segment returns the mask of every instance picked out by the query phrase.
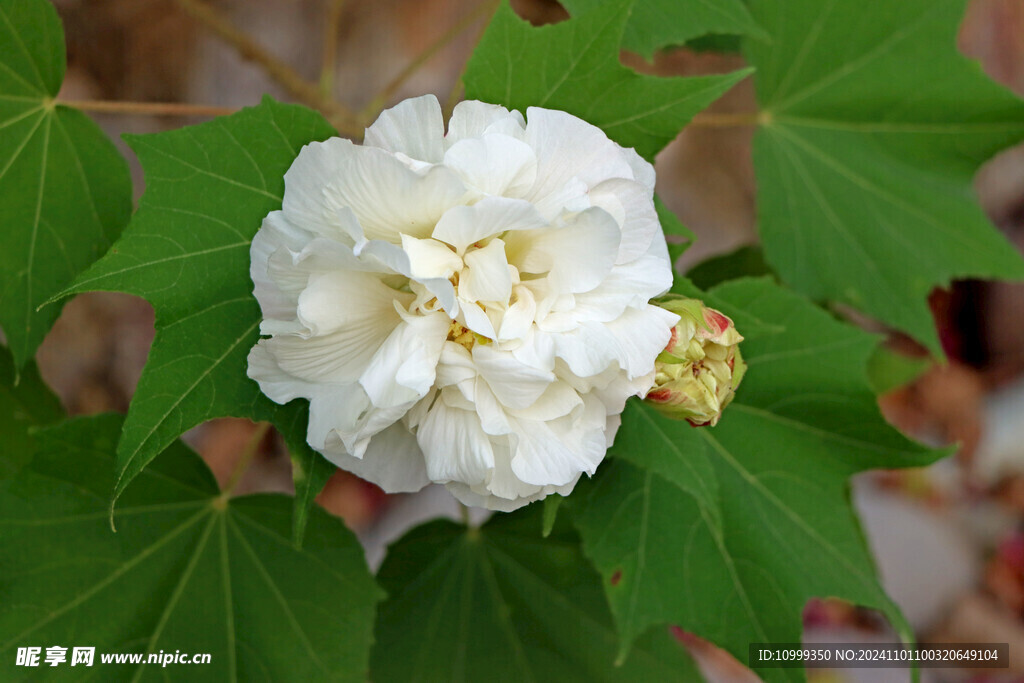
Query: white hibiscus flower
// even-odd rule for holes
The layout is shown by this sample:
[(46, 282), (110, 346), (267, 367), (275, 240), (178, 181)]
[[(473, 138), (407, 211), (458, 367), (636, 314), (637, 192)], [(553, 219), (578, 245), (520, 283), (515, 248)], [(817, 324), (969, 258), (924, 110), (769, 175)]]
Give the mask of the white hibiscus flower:
[(283, 208), (268, 215), (251, 244), (251, 274), (263, 313), (262, 338), (249, 354), (249, 374), (276, 403), (303, 397), (311, 402), (307, 442), (331, 461), (391, 492), (414, 491), (431, 482), (442, 483), (463, 503), (510, 511), (552, 493), (569, 494), (582, 472), (592, 475), (615, 435), (626, 399), (651, 388), (655, 361), (679, 317), (647, 302), (669, 288), (672, 277), (666, 247), (653, 204), (654, 168), (632, 151), (609, 140), (601, 130), (564, 112), (530, 107), (525, 118), (502, 107), (471, 101), (456, 106), (446, 134), (437, 98), (426, 96), (405, 101), (383, 113), (367, 131), (362, 147), (339, 137), (305, 146), (286, 175)]

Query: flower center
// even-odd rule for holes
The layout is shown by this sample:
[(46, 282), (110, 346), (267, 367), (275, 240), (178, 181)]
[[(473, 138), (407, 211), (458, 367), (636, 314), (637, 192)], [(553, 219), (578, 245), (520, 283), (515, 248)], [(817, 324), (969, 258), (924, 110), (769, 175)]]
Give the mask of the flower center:
[(475, 343), (477, 335), (463, 326), (455, 320), (452, 320), (447, 335), (447, 340), (461, 345), (468, 350), (471, 350)]

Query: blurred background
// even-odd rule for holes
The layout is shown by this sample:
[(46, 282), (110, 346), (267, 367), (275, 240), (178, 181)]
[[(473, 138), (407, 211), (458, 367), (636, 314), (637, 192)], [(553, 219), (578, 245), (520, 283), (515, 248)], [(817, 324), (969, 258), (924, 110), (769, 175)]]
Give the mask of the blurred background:
[[(959, 443), (957, 454), (925, 471), (875, 472), (856, 480), (853, 493), (886, 587), (925, 642), (1010, 642), (1011, 671), (925, 670), (924, 681), (1024, 681), (1024, 285), (967, 281), (934, 293), (931, 302), (950, 363), (930, 366), (911, 384), (883, 395), (879, 402), (888, 419), (907, 433), (932, 445)], [(255, 104), (264, 93), (292, 102), (304, 95), (257, 64), (269, 54), (289, 65), (295, 74), (347, 108), (336, 119), (351, 129), (369, 122), (380, 108), (414, 95), (434, 92), (443, 103), (459, 97), (459, 75), (495, 4), (490, 0), (380, 0), (372, 3), (335, 0), (55, 0), (67, 34), (69, 67), (61, 99), (195, 104), (231, 108)], [(96, 293), (71, 300), (37, 356), (42, 374), (72, 414), (127, 409), (153, 338), (153, 313), (146, 301), (125, 295)], [(757, 242), (754, 177), (750, 154), (752, 128), (701, 126), (697, 120), (657, 158), (658, 192), (699, 238), (683, 258), (682, 269)], [(456, 505), (443, 490), (393, 497), (345, 473), (337, 473), (318, 500), (363, 537), (371, 565), (379, 564), (386, 543), (417, 522), (441, 514), (456, 516)], [(1024, 96), (1024, 0), (971, 0), (958, 45), (994, 79)], [(992, 159), (976, 177), (977, 193), (990, 218), (1018, 248), (1024, 249), (1024, 150), (1021, 146)], [(834, 599), (809, 603), (804, 616), (808, 642), (894, 640), (879, 616)], [(255, 426), (234, 419), (206, 423), (185, 436), (224, 482)], [(658, 54), (652, 63), (624, 53), (624, 63), (647, 73), (686, 75), (730, 71), (743, 64), (739, 55), (675, 49)], [(145, 185), (135, 157), (119, 140), (120, 134), (153, 132), (205, 121), (203, 117), (99, 112), (93, 116), (121, 148), (131, 163), (137, 198)], [(281, 443), (271, 434), (238, 491), (291, 489), (290, 463)], [(713, 681), (753, 681), (757, 678), (721, 651), (687, 634), (679, 634)], [(848, 670), (810, 673), (814, 681), (909, 681), (908, 671)], [(540, 25), (568, 16), (554, 0), (518, 0), (512, 4), (522, 17)], [(715, 113), (755, 111), (753, 84), (747, 79), (711, 108)], [(888, 334), (887, 346), (911, 357), (925, 357), (916, 343)]]

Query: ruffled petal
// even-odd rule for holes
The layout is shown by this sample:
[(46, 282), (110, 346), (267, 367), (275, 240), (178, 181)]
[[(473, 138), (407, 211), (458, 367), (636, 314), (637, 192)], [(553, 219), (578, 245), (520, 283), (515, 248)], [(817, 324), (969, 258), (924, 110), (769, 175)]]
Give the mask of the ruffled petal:
[(539, 369), (521, 363), (509, 352), (496, 350), (488, 345), (476, 345), (472, 352), (473, 359), (481, 377), (487, 382), (494, 394), (503, 406), (512, 409), (522, 409), (534, 404), (546, 390), (555, 377), (552, 372)]
[(546, 226), (547, 222), (530, 203), (524, 200), (499, 197), (487, 197), (470, 206), (458, 206), (447, 211), (441, 218), (433, 232), (433, 238), (454, 246), (461, 255), (470, 245), (484, 239), (510, 231), (530, 230)]
[(367, 238), (399, 243), (401, 233), (426, 238), (445, 210), (461, 203), (466, 196), (466, 189), (456, 174), (443, 166), (433, 166), (416, 173), (394, 155), (375, 147), (360, 147), (338, 137), (322, 142), (311, 143), (304, 148), (285, 176), (286, 189), (283, 204), (283, 211), (288, 220), (305, 229), (342, 240), (348, 233), (338, 218), (340, 209), (351, 208)]
[(445, 393), (452, 390), (446, 389), (418, 426), (417, 438), (425, 457), (427, 475), (433, 481), (441, 483), (456, 481), (472, 484), (482, 482), (494, 464), (493, 448), (487, 434), (483, 430), (475, 412), (450, 407), (445, 400)]
[(656, 176), (654, 166), (639, 155), (634, 148), (624, 148), (620, 147), (620, 150), (633, 173), (633, 179), (647, 188), (653, 193), (655, 186)]
[(310, 394), (311, 388), (308, 383), (282, 370), (268, 350), (267, 345), (268, 340), (260, 340), (249, 352), (247, 360), (247, 376), (259, 384), (261, 392), (276, 403), (283, 404), (300, 397), (307, 398)]
[(462, 324), (471, 331), (488, 339), (493, 339), (496, 335), (491, 320), (481, 306), (474, 302), (462, 301), (460, 307), (459, 319)]
[(504, 341), (522, 339), (531, 328), (536, 317), (537, 307), (532, 291), (527, 287), (517, 284), (512, 290), (509, 307), (504, 314), (498, 332), (497, 340)]
[(397, 291), (387, 286), (377, 277), (372, 274), (348, 270), (332, 270), (312, 274), (297, 303), (297, 317), (314, 336), (332, 334), (344, 328), (359, 328), (376, 327), (389, 319), (395, 325), (398, 319), (394, 309), (394, 301), (405, 307), (414, 299), (412, 294)]
[(408, 256), (410, 267), (410, 276), (421, 281), (434, 278), (448, 279), (456, 272), (462, 270), (463, 260), (453, 250), (446, 245), (434, 239), (419, 239), (402, 234), (402, 248)]
[(392, 152), (403, 154), (412, 159), (432, 163), (440, 163), (444, 155), (444, 124), (440, 105), (435, 95), (429, 94), (423, 96), (407, 99), (391, 108), (384, 110), (373, 124), (365, 130), (364, 145), (374, 146)]
[(617, 319), (608, 323), (583, 323), (573, 331), (551, 335), (557, 357), (565, 360), (572, 373), (581, 377), (588, 377), (599, 374), (614, 363), (624, 370), (630, 378), (645, 375), (652, 370), (655, 358), (666, 345), (678, 316), (655, 306), (647, 306), (642, 309), (629, 308)]
[(295, 335), (277, 335), (264, 341), (264, 346), (282, 370), (307, 382), (351, 383), (361, 376), (400, 322), (400, 318), (392, 309), (390, 314), (363, 318), (364, 324), (347, 325), (329, 334), (310, 337)]
[(357, 458), (362, 458), (373, 437), (400, 420), (408, 410), (408, 405), (383, 408), (374, 407), (366, 393), (358, 384), (344, 386), (323, 385), (318, 392), (310, 397), (310, 413), (307, 440), (312, 447), (321, 451), (327, 448), (334, 450), (341, 449)]
[(518, 111), (510, 111), (503, 106), (468, 100), (456, 104), (449, 122), (446, 143), (451, 146), (464, 139), (478, 138), (491, 131), (499, 131), (506, 135), (521, 136), (525, 128), (525, 121)]
[(603, 209), (593, 208), (577, 214), (572, 222), (563, 227), (544, 230), (512, 233), (506, 236), (506, 251), (510, 262), (523, 274), (546, 274), (549, 284), (555, 292), (585, 292), (597, 287), (610, 271), (617, 257), (621, 235), (619, 227), (614, 218)]
[(646, 254), (626, 264), (615, 266), (599, 286), (588, 292), (575, 295), (573, 308), (566, 312), (548, 316), (543, 323), (546, 329), (570, 329), (585, 321), (608, 322), (621, 316), (627, 308), (642, 308), (649, 300), (662, 294), (672, 286), (672, 276), (667, 259)]
[(281, 211), (274, 211), (267, 215), (252, 241), (250, 249), (250, 275), (254, 285), (254, 294), (260, 305), (263, 317), (285, 321), (294, 320), (296, 303), (306, 280), (304, 273), (287, 272), (278, 274), (278, 278), (271, 278), (269, 271), (269, 261), (272, 255), (279, 250), (298, 252), (312, 238), (312, 234), (294, 226), (285, 219)]
[(467, 187), (485, 195), (511, 197), (522, 197), (535, 183), (537, 172), (537, 158), (532, 148), (527, 144), (508, 135), (492, 134), (479, 138), (463, 139), (450, 147), (444, 155), (444, 164), (455, 171)]
[(436, 368), (451, 320), (443, 313), (437, 312), (429, 315), (404, 315), (403, 320), (382, 344), (360, 377), (359, 381), (376, 407), (387, 407), (409, 405), (423, 397), (434, 383)]
[(602, 182), (590, 190), (590, 198), (592, 205), (603, 209), (612, 215), (620, 226), (622, 234), (616, 264), (629, 263), (647, 252), (655, 236), (662, 234), (660, 223), (653, 203), (651, 190), (632, 180), (612, 179)]
[(426, 472), (424, 457), (414, 435), (405, 425), (399, 422), (394, 424), (375, 435), (370, 442), (361, 458), (357, 458), (346, 452), (339, 440), (331, 440), (322, 452), (327, 459), (339, 467), (360, 477), (378, 486), (389, 494), (419, 491), (431, 482)]
[(622, 153), (622, 148), (610, 140), (602, 130), (578, 118), (564, 112), (532, 107), (527, 109), (527, 125), (524, 139), (535, 151), (538, 161), (538, 169), (535, 184), (525, 198), (537, 202), (550, 195), (561, 192), (573, 179), (581, 181), (588, 189), (609, 178), (634, 179), (634, 171)]
[(471, 301), (486, 302), (495, 302), (501, 305), (507, 305), (512, 291), (512, 281), (503, 241), (495, 238), (483, 248), (470, 251), (464, 257), (466, 269), (462, 271), (457, 292), (461, 298)]
[(602, 409), (599, 424), (581, 425), (569, 417), (551, 421), (539, 421), (519, 420), (514, 422), (515, 448), (511, 464), (512, 471), (519, 480), (529, 484), (562, 486), (576, 479), (581, 472), (593, 473), (603, 457), (606, 449), (604, 430), (606, 416)]

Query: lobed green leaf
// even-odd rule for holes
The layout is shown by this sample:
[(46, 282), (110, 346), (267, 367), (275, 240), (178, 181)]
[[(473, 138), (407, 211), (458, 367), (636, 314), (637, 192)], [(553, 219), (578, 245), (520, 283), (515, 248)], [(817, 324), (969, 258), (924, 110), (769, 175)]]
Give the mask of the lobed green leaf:
[[(683, 45), (693, 38), (709, 35), (747, 35), (765, 39), (767, 34), (755, 23), (743, 0), (635, 0), (622, 39), (622, 47), (650, 59), (657, 50), (666, 47)], [(581, 14), (600, 6), (599, 0), (562, 0), (562, 4), (572, 15)]]
[(361, 545), (340, 521), (317, 509), (311, 512), (304, 550), (295, 550), (290, 543), (291, 501), (281, 495), (256, 495), (226, 500), (201, 458), (176, 441), (125, 492), (117, 512), (118, 534), (109, 531), (107, 500), (113, 481), (113, 455), (122, 423), (118, 415), (74, 419), (40, 432), (40, 452), (18, 475), (0, 485), (0, 564), (5, 570), (0, 589), (0, 671), (4, 680), (17, 681), (39, 676), (40, 669), (15, 666), (17, 647), (68, 647), (68, 662), (51, 672), (63, 678), (80, 681), (84, 669), (70, 666), (71, 646), (96, 647), (95, 665), (107, 681), (165, 680), (172, 670), (155, 665), (100, 665), (100, 653), (210, 653), (211, 663), (187, 667), (189, 681), (271, 680), (276, 681), (365, 681), (376, 604), (383, 596), (368, 572)]
[(63, 30), (53, 6), (45, 0), (6, 0), (0, 3), (0, 218), (4, 236), (4, 248), (0, 250), (0, 323), (18, 369), (30, 359), (61, 311), (59, 306), (39, 307), (106, 251), (125, 225), (131, 210), (131, 183), (126, 163), (99, 128), (81, 112), (54, 103), (64, 77), (65, 53)]
[[(685, 422), (666, 419), (641, 403), (629, 404), (609, 461), (589, 483), (582, 483), (570, 503), (586, 551), (601, 573), (624, 648), (654, 624), (671, 623), (717, 643), (745, 663), (749, 642), (800, 642), (802, 609), (809, 598), (834, 596), (883, 611), (905, 639), (912, 637), (902, 615), (880, 587), (849, 498), (849, 476), (866, 469), (921, 466), (942, 455), (907, 440), (883, 420), (865, 378), (865, 365), (875, 345), (874, 337), (842, 323), (766, 278), (732, 281), (710, 292), (716, 306), (737, 320), (752, 314), (779, 327), (764, 326), (740, 345), (749, 369), (735, 399), (716, 427), (695, 429)], [(802, 679), (801, 670), (777, 669), (759, 672), (769, 680)]]
[(814, 298), (844, 302), (914, 336), (938, 355), (942, 350), (925, 299), (932, 289), (958, 277), (1024, 277), (1024, 263), (1014, 248), (992, 227), (974, 200), (970, 182), (979, 165), (998, 151), (1024, 138), (1024, 102), (989, 80), (956, 50), (956, 33), (964, 8), (964, 0), (910, 0), (866, 6), (856, 0), (751, 0), (753, 18), (773, 36), (772, 44), (747, 40), (744, 54), (757, 71), (755, 82), (762, 113), (754, 145), (761, 233), (767, 260), (786, 282)]
[(532, 106), (563, 110), (602, 128), (610, 138), (650, 160), (699, 112), (751, 72), (747, 69), (724, 75), (684, 78), (663, 78), (638, 74), (620, 64), (618, 47), (631, 12), (632, 0), (614, 0), (559, 24), (535, 27), (518, 18), (506, 1), (501, 4), (467, 65), (464, 80), (468, 97), (524, 111)]
[(699, 673), (679, 642), (664, 628), (646, 634), (624, 665), (615, 666), (615, 633), (598, 577), (582, 555), (577, 537), (563, 523), (546, 538), (541, 537), (543, 510), (536, 504), (516, 513), (495, 516), (480, 529), (469, 529), (444, 520), (418, 527), (391, 547), (377, 578), (391, 597), (380, 606), (376, 644), (372, 656), (372, 679), (377, 682), (488, 681), (561, 681), (585, 683), (619, 681), (699, 681)]
[(79, 277), (62, 295), (91, 290), (123, 291), (141, 296), (152, 302), (156, 312), (156, 336), (126, 419), (118, 450), (115, 499), (157, 454), (190, 428), (215, 417), (231, 416), (273, 422), (286, 437), (297, 472), (296, 539), (300, 538), (306, 510), (332, 470), (305, 443), (307, 404), (299, 400), (280, 407), (265, 397), (246, 373), (248, 352), (259, 337), (260, 311), (249, 275), (249, 244), (265, 216), (282, 205), (284, 174), (304, 144), (329, 137), (335, 132), (320, 114), (300, 106), (279, 104), (268, 97), (259, 105), (210, 122), (163, 133), (128, 138), (146, 173), (147, 187), (129, 227), (111, 251)]
[(34, 428), (59, 421), (65, 414), (58, 398), (43, 381), (34, 362), (29, 361), (18, 374), (12, 355), (6, 347), (0, 346), (0, 481), (14, 474), (31, 459), (35, 451)]

